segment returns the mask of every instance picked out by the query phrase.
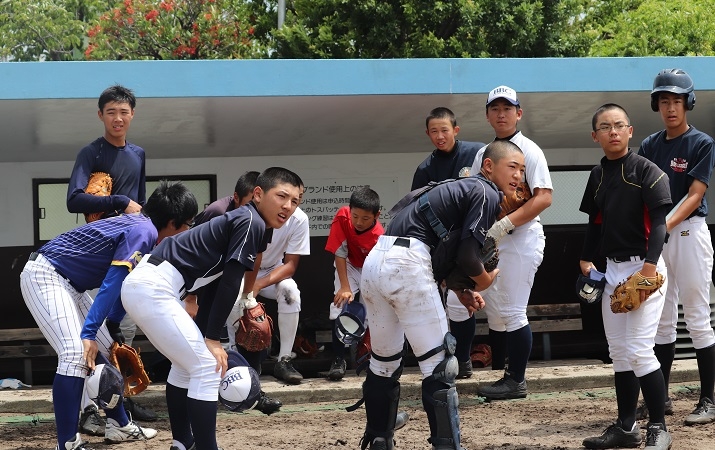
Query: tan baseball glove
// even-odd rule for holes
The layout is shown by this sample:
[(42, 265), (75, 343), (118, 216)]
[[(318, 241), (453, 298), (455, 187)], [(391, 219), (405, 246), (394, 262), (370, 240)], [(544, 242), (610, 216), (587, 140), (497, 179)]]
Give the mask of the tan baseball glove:
[[(109, 174), (102, 172), (95, 172), (90, 175), (87, 186), (85, 189), (85, 193), (98, 196), (107, 196), (111, 195), (112, 189), (112, 179)], [(84, 213), (87, 224), (88, 223), (101, 219), (105, 212), (95, 212), (93, 213)]]
[(124, 396), (127, 397), (138, 394), (146, 389), (151, 382), (148, 375), (145, 370), (139, 352), (129, 345), (114, 342), (111, 347), (109, 357), (110, 363), (116, 367), (123, 375), (125, 384), (124, 391)]
[(519, 184), (514, 194), (507, 196), (505, 195), (501, 203), (501, 212), (497, 217), (497, 221), (524, 205), (532, 196), (529, 185), (524, 181)]
[(269, 347), (271, 342), (272, 332), (272, 319), (266, 314), (263, 303), (258, 302), (256, 306), (249, 309), (245, 309), (242, 316), (233, 324), (236, 328), (235, 341), (236, 345), (239, 345), (249, 351), (255, 352), (260, 351)]
[(641, 306), (640, 291), (646, 291), (646, 299), (664, 284), (665, 278), (662, 274), (658, 273), (653, 277), (645, 277), (638, 271), (617, 285), (613, 293), (610, 297), (611, 301), (611, 309), (613, 313), (625, 313), (636, 310)]

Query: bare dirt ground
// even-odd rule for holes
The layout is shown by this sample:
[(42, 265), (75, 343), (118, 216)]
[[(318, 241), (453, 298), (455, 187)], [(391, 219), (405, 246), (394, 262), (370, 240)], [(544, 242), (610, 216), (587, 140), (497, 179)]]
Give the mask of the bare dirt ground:
[[(531, 394), (527, 399), (484, 403), (477, 397), (462, 395), (460, 401), (463, 446), (469, 450), (495, 449), (506, 450), (557, 449), (580, 449), (583, 438), (598, 434), (614, 420), (616, 407), (613, 389), (591, 389), (544, 394)], [(253, 411), (241, 414), (229, 413), (221, 409), (218, 418), (218, 443), (225, 449), (255, 450), (260, 449), (308, 450), (329, 449), (358, 449), (365, 422), (364, 408), (350, 414), (343, 409), (352, 402), (311, 404), (301, 407), (292, 405), (284, 406), (280, 413), (268, 417)], [(55, 430), (52, 414), (22, 415), (1, 414), (0, 419), (0, 449), (50, 449), (54, 448)], [(683, 426), (683, 420), (692, 410), (698, 399), (698, 394), (693, 385), (672, 385), (671, 390), (675, 412), (674, 416), (667, 416), (668, 426), (674, 437), (673, 449), (715, 449), (715, 423), (693, 427)], [(427, 419), (417, 398), (402, 400), (401, 409), (408, 411), (411, 417), (406, 427), (396, 433), (397, 450), (429, 449)], [(90, 448), (124, 450), (155, 449), (169, 450), (171, 437), (165, 411), (159, 411), (162, 416), (160, 420), (149, 425), (159, 430), (157, 437), (148, 441), (106, 445), (97, 437), (87, 437)]]

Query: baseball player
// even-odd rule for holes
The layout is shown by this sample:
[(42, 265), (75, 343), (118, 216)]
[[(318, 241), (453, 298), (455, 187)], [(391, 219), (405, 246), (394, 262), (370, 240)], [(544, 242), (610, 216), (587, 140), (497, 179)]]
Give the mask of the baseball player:
[[(219, 216), (242, 206), (251, 201), (259, 172), (249, 171), (239, 177), (235, 186), (234, 194), (217, 200), (206, 207), (204, 211), (198, 214), (195, 221), (195, 226), (206, 222), (214, 217)], [(220, 280), (215, 280), (198, 290), (197, 295), (187, 295), (185, 301), (192, 303), (198, 301), (197, 310), (194, 314), (194, 318), (200, 330), (205, 334), (211, 310), (211, 303), (215, 297)], [(254, 408), (268, 415), (278, 411), (282, 405), (281, 402), (266, 395), (264, 391), (260, 391), (259, 401)], [(261, 369), (261, 354), (251, 352), (242, 349), (252, 360), (251, 365), (260, 375)], [(231, 348), (235, 347), (235, 328), (232, 333), (228, 334)], [(230, 317), (227, 323), (228, 328), (235, 320)]]
[[(477, 289), (484, 289), (492, 283), (498, 271), (486, 272), (479, 256), (485, 238), (499, 211), (500, 190), (511, 195), (523, 174), (524, 158), (517, 146), (507, 141), (498, 141), (489, 145), (484, 156), (484, 163), (478, 175), (450, 181), (413, 192), (397, 205), (406, 203), (411, 196), (415, 198), (396, 213), (385, 235), (381, 236), (365, 260), (360, 287), (361, 295), (366, 306), (371, 333), (372, 355), (363, 388), (367, 422), (361, 449), (392, 449), (399, 398), (404, 341), (406, 336), (416, 356), (423, 376), (422, 401), (430, 426), (430, 442), (434, 450), (461, 449), (457, 394), (454, 381), (458, 372), (458, 364), (454, 356), (455, 340), (450, 334), (437, 280), (441, 282), (445, 268), (456, 262), (477, 285)], [(471, 313), (484, 306), (484, 299), (476, 292), (465, 288), (459, 298)]]
[[(606, 104), (597, 109), (592, 120), (592, 139), (601, 145), (605, 155), (591, 172), (580, 207), (589, 217), (580, 264), (581, 271), (586, 277), (594, 267), (593, 261), (599, 250), (606, 257), (605, 284), (603, 299), (609, 298), (618, 284), (639, 270), (643, 276), (652, 277), (658, 272), (666, 276), (665, 264), (660, 256), (666, 234), (665, 217), (671, 205), (668, 177), (653, 163), (629, 150), (628, 145), (633, 129), (626, 111), (616, 104)], [(664, 416), (665, 384), (653, 347), (659, 318), (663, 309), (665, 286), (660, 290), (656, 290), (638, 309), (624, 313), (614, 313), (606, 300), (602, 302), (603, 322), (615, 374), (615, 386), (618, 408), (618, 419), (600, 435), (585, 439), (583, 445), (589, 449), (632, 448), (641, 446), (641, 435), (635, 417), (640, 385), (651, 414), (651, 422), (647, 425), (646, 449), (665, 450), (670, 448), (673, 439), (666, 429)]]
[[(77, 156), (68, 187), (67, 208), (70, 213), (103, 213), (103, 217), (110, 217), (122, 213), (137, 213), (146, 200), (145, 153), (142, 148), (126, 141), (126, 137), (132, 121), (137, 100), (131, 90), (120, 85), (114, 85), (103, 91), (98, 100), (98, 116), (104, 126), (104, 135), (81, 149)], [(95, 435), (103, 435), (105, 423), (94, 403), (84, 397), (82, 417), (80, 421), (80, 430)], [(112, 179), (112, 193), (108, 196), (102, 197), (85, 193), (90, 175), (96, 172), (108, 173)], [(132, 414), (133, 418), (145, 421), (152, 421), (158, 418), (155, 412), (143, 407), (129, 398), (125, 398), (125, 406)], [(120, 325), (126, 341), (130, 346), (136, 333), (136, 326), (127, 315)]]
[[(426, 133), (432, 143), (436, 148), (417, 168), (413, 177), (412, 190), (423, 187), (432, 182), (436, 182), (468, 176), (472, 173), (478, 173), (472, 169), (477, 152), (486, 144), (479, 142), (473, 142), (461, 141), (456, 139), (460, 130), (455, 115), (450, 109), (443, 107), (432, 109), (426, 119)], [(459, 300), (455, 292), (447, 291), (446, 296), (447, 314), (449, 319), (450, 331), (457, 340), (456, 356), (460, 366), (457, 378), (469, 378), (472, 374), (472, 365), (470, 354), (472, 343), (476, 330), (476, 318), (466, 310)]]
[[(122, 281), (135, 266), (142, 254), (151, 251), (156, 242), (188, 228), (187, 224), (197, 212), (197, 201), (184, 185), (162, 182), (148, 200), (142, 213), (127, 214), (93, 222), (59, 235), (32, 254), (20, 276), (21, 291), (25, 302), (43, 334), (58, 355), (58, 367), (53, 383), (53, 401), (57, 431), (57, 450), (80, 450), (85, 448), (78, 432), (81, 401), (88, 366), (92, 368), (98, 351), (105, 358), (113, 341), (124, 341), (118, 324), (124, 314), (119, 298)], [(111, 442), (149, 438), (156, 436), (156, 430), (140, 427), (128, 419), (122, 401), (115, 408), (105, 410), (108, 419), (103, 434)], [(85, 291), (100, 288), (94, 300)]]
[[(482, 292), (487, 303), (486, 310), (489, 328), (489, 336), (492, 353), (492, 370), (505, 369), (505, 358), (508, 357), (509, 363), (502, 378), (490, 386), (483, 386), (478, 389), (478, 394), (489, 399), (506, 399), (527, 397), (525, 372), (532, 346), (532, 335), (526, 311), (536, 272), (543, 259), (545, 240), (539, 214), (551, 205), (553, 188), (546, 159), (541, 148), (516, 129), (523, 113), (517, 94), (511, 87), (498, 86), (489, 93), (486, 105), (486, 117), (496, 134), (495, 140), (508, 140), (515, 144), (523, 151), (526, 164), (525, 181), (533, 196), (524, 205), (495, 223), (489, 233), (498, 243), (501, 273), (490, 289)], [(473, 170), (481, 163), (483, 150), (479, 150)]]
[[(695, 101), (694, 85), (690, 76), (681, 69), (664, 69), (655, 77), (651, 94), (651, 108), (660, 113), (666, 129), (648, 136), (642, 143), (638, 153), (652, 161), (668, 175), (673, 202), (684, 199), (668, 218), (666, 224), (669, 238), (663, 250), (663, 256), (668, 270), (669, 280), (664, 309), (655, 340), (655, 353), (661, 365), (667, 388), (674, 356), (679, 302), (683, 305), (684, 319), (695, 349), (701, 384), (700, 399), (694, 410), (684, 421), (689, 425), (715, 422), (715, 409), (713, 394), (715, 386), (715, 334), (711, 325), (710, 288), (713, 265), (713, 249), (709, 230), (706, 221), (708, 207), (705, 195), (715, 162), (714, 139), (687, 123), (687, 111), (693, 109)], [(666, 413), (672, 414), (672, 403), (669, 398), (666, 403)], [(648, 409), (640, 408), (638, 417), (647, 418)]]
[[(238, 296), (245, 271), (252, 271), (260, 252), (264, 250), (271, 236), (271, 230), (281, 228), (291, 216), (299, 204), (302, 182), (296, 174), (283, 168), (275, 167), (264, 170), (257, 179), (252, 201), (246, 205), (228, 212), (190, 230), (161, 242), (150, 255), (145, 257), (126, 279), (122, 287), (122, 304), (156, 348), (172, 362), (166, 385), (166, 397), (174, 450), (217, 450), (216, 435), (216, 416), (219, 384), (227, 369), (227, 355), (220, 342), (221, 331)], [(215, 279), (220, 279), (211, 307), (207, 328), (204, 334), (179, 302), (185, 292), (193, 292)], [(247, 279), (243, 297), (252, 291), (254, 278)]]
[(351, 194), (348, 206), (344, 206), (338, 210), (333, 220), (325, 249), (334, 254), (334, 264), (335, 268), (333, 301), (330, 305), (329, 318), (333, 323), (332, 328), (333, 332), (332, 345), (335, 357), (327, 376), (332, 380), (341, 380), (346, 373), (345, 346), (339, 339), (335, 331), (335, 321), (345, 305), (355, 299), (359, 290), (363, 264), (368, 253), (375, 245), (379, 237), (384, 234), (384, 230), (378, 219), (380, 212), (380, 199), (378, 193), (366, 186), (356, 190)]

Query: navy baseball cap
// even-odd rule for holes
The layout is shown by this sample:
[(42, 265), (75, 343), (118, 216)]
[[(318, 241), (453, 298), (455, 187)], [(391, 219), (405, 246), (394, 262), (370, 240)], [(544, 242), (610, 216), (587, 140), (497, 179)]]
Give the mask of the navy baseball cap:
[(508, 86), (503, 85), (495, 88), (489, 93), (488, 98), (486, 104), (487, 106), (495, 100), (501, 98), (505, 99), (510, 103), (515, 106), (520, 106), (520, 105), (516, 91)]

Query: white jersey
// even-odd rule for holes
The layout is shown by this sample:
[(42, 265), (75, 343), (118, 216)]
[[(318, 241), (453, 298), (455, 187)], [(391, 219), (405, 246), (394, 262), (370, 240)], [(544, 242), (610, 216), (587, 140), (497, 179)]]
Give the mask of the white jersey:
[[(518, 131), (510, 140), (522, 150), (525, 158), (525, 180), (528, 184), (533, 194), (535, 188), (549, 189), (553, 191), (553, 186), (548, 168), (548, 164), (542, 150), (538, 145)], [(486, 146), (479, 150), (472, 167), (471, 174), (479, 173), (482, 163), (482, 159)], [(538, 215), (534, 220), (539, 220)]]
[(284, 254), (310, 255), (309, 221), (308, 217), (299, 206), (294, 213), (281, 228), (274, 229), (272, 239), (263, 253), (260, 270), (269, 270), (283, 263)]

